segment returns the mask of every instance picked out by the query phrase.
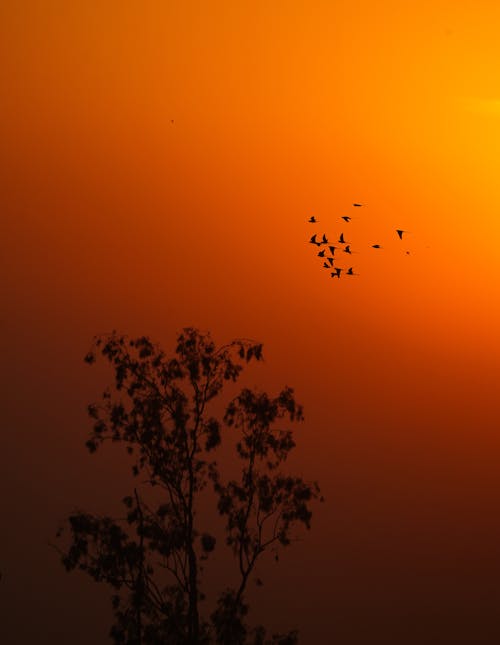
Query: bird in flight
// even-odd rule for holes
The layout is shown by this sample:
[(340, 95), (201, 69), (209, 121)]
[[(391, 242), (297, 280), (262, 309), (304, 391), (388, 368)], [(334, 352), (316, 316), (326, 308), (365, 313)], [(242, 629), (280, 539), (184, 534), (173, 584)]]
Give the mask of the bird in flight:
[[(319, 232), (311, 236), (309, 243), (321, 248), (316, 253), (318, 257), (322, 258), (322, 267), (331, 271), (330, 276), (333, 278), (340, 278), (342, 273), (347, 276), (355, 276), (360, 275), (354, 271), (354, 267), (342, 268), (335, 266), (339, 255), (335, 256), (336, 251), (342, 251), (349, 255), (363, 253), (356, 247), (356, 251), (351, 251), (351, 246), (356, 240), (347, 242), (343, 232), (335, 232), (331, 234), (336, 236), (339, 235), (338, 242), (332, 239), (333, 244), (330, 245), (326, 232), (320, 234)], [(406, 240), (407, 231), (403, 229), (393, 229), (400, 240)], [(336, 218), (348, 223), (357, 218), (349, 215), (343, 215)], [(385, 249), (390, 247), (378, 243), (368, 244), (368, 248), (379, 249)], [(304, 221), (310, 223), (317, 223), (318, 221), (314, 215), (312, 215)], [(352, 203), (353, 207), (362, 207), (367, 205), (364, 203)], [(410, 251), (404, 248), (405, 254), (410, 255)], [(356, 234), (356, 225), (354, 230), (348, 229)]]

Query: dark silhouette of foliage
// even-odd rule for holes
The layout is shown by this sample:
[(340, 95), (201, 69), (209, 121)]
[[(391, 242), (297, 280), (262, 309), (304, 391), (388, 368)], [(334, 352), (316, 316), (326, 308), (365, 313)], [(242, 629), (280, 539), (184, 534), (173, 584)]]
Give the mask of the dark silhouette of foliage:
[[(132, 473), (142, 481), (123, 501), (125, 515), (119, 519), (77, 512), (68, 518), (69, 542), (60, 551), (65, 569), (86, 571), (95, 581), (108, 583), (113, 589), (112, 604), (115, 620), (110, 633), (114, 643), (132, 645), (160, 644), (291, 645), (297, 642), (297, 632), (267, 636), (264, 627), (249, 628), (246, 621), (248, 609), (244, 596), (260, 555), (267, 552), (290, 546), (296, 526), (310, 527), (312, 502), (320, 497), (318, 485), (282, 472), (281, 467), (295, 445), (291, 431), (275, 425), (302, 420), (302, 410), (288, 386), (274, 398), (265, 393), (244, 389), (228, 404), (221, 420), (210, 413), (209, 405), (222, 391), (227, 382), (236, 382), (247, 362), (262, 359), (262, 345), (241, 339), (217, 348), (209, 335), (188, 327), (179, 335), (174, 358), (169, 358), (147, 336), (133, 339), (114, 333), (97, 338), (84, 360), (91, 365), (100, 353), (114, 369), (114, 387), (104, 391), (101, 401), (87, 408), (94, 425), (86, 447), (94, 454), (105, 440), (124, 444), (132, 462)], [(239, 586), (222, 590), (209, 617), (202, 617), (200, 606), (205, 599), (200, 582), (204, 563), (218, 546), (216, 537), (200, 526), (197, 510), (201, 492), (210, 484), (216, 497), (215, 506), (225, 523), (226, 542), (234, 554), (239, 572)], [(236, 452), (241, 465), (241, 478), (225, 480), (213, 455), (221, 443), (223, 428), (236, 434)]]

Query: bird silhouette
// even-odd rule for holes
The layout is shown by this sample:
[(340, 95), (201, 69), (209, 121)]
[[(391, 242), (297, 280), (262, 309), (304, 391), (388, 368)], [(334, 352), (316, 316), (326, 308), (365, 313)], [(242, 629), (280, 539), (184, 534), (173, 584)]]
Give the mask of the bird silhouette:
[(357, 203), (353, 203), (353, 207), (362, 207), (363, 205), (364, 204)]
[(321, 243), (316, 241), (317, 234), (314, 234), (310, 239), (309, 243), (319, 246), (321, 245)]
[(331, 265), (326, 262), (324, 262), (323, 265), (324, 268), (328, 268), (329, 269)]
[(323, 244), (328, 244), (328, 240), (325, 234), (323, 234), (322, 243)]
[(382, 248), (380, 244), (376, 244), (372, 245), (372, 248), (378, 249)]
[(325, 249), (324, 249), (317, 253), (318, 257), (324, 257), (325, 255)]
[(350, 254), (352, 253), (350, 249), (350, 247), (348, 244), (343, 250), (343, 252)]
[(343, 233), (341, 233), (339, 238), (339, 242), (340, 244), (344, 244), (346, 243), (344, 238)]
[(349, 216), (343, 216), (340, 218), (347, 222), (349, 222), (352, 218)]
[(404, 232), (405, 234), (405, 231), (403, 230), (397, 229), (396, 231), (400, 239), (402, 239), (403, 235)]
[(331, 276), (332, 278), (335, 277), (340, 278), (340, 276), (342, 269), (338, 267), (336, 267), (334, 271), (335, 272), (331, 272)]
[(335, 249), (338, 248), (334, 246), (330, 246), (328, 247), (331, 254), (333, 256), (335, 252)]
[(347, 269), (346, 274), (347, 275), (356, 275), (353, 270), (353, 267), (351, 267)]
[(328, 257), (327, 260), (330, 264), (330, 266), (332, 266), (334, 261), (334, 258), (330, 257)]
[(309, 220), (307, 221), (310, 223), (316, 223), (319, 221), (314, 217), (316, 216), (311, 216)]

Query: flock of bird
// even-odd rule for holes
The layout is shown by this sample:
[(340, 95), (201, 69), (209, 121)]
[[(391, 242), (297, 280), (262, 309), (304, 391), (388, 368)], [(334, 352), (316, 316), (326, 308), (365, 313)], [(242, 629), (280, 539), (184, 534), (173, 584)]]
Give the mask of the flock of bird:
[[(330, 270), (330, 277), (340, 279), (342, 273), (348, 276), (354, 276), (358, 275), (352, 266), (345, 269), (335, 265), (340, 253), (345, 253), (348, 257), (352, 254), (351, 243), (347, 242), (343, 232), (341, 232), (337, 240), (332, 244), (324, 232), (320, 238), (318, 232), (311, 236), (309, 243), (319, 248), (317, 256), (322, 259), (324, 269)], [(407, 231), (400, 229), (394, 229), (398, 237), (401, 241), (404, 235)], [(317, 224), (319, 221), (313, 215), (307, 221), (311, 224)], [(347, 224), (352, 220), (352, 217), (345, 215), (340, 218)], [(370, 245), (374, 250), (382, 249), (382, 246), (378, 243)], [(351, 205), (356, 208), (361, 208), (364, 204), (354, 203)], [(409, 254), (408, 250), (405, 254)]]

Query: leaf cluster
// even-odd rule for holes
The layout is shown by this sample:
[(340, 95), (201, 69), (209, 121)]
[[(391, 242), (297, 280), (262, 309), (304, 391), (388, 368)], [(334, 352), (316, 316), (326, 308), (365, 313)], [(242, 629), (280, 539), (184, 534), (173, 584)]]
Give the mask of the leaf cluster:
[[(124, 514), (121, 518), (101, 517), (79, 511), (68, 517), (69, 543), (62, 553), (62, 562), (68, 571), (77, 569), (112, 587), (115, 621), (110, 633), (115, 643), (158, 643), (242, 645), (292, 645), (297, 642), (297, 632), (267, 637), (264, 627), (249, 628), (245, 592), (262, 553), (291, 545), (298, 527), (310, 528), (313, 502), (320, 496), (317, 484), (283, 472), (283, 465), (295, 444), (289, 424), (303, 420), (302, 407), (295, 402), (293, 389), (286, 387), (275, 397), (246, 387), (229, 402), (221, 419), (211, 411), (210, 402), (221, 394), (226, 383), (237, 381), (248, 362), (262, 359), (262, 344), (240, 338), (217, 348), (210, 335), (188, 327), (178, 335), (174, 356), (170, 357), (146, 336), (131, 339), (115, 332), (96, 338), (84, 360), (91, 365), (101, 355), (112, 367), (114, 384), (103, 392), (99, 402), (87, 406), (93, 427), (86, 447), (94, 454), (106, 440), (123, 445), (131, 458), (132, 474), (142, 480), (133, 493), (123, 498)], [(203, 564), (219, 545), (211, 531), (201, 525), (198, 516), (200, 493), (210, 484), (215, 496), (215, 506), (225, 523), (225, 541), (235, 557), (239, 573), (238, 587), (222, 590), (213, 612), (204, 619), (199, 610), (205, 598), (202, 588)], [(213, 455), (226, 432), (235, 435), (236, 456), (240, 464), (240, 478), (226, 480)]]

